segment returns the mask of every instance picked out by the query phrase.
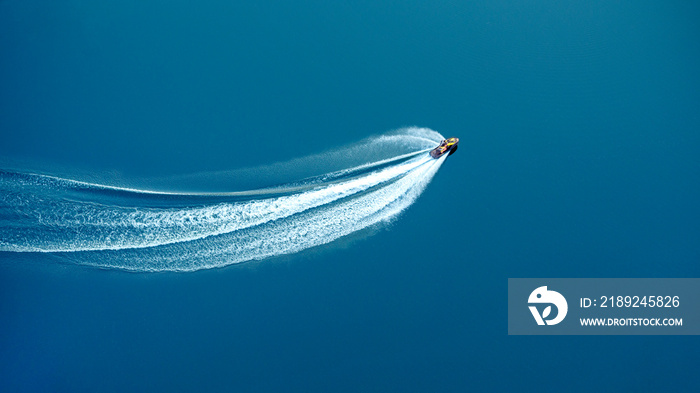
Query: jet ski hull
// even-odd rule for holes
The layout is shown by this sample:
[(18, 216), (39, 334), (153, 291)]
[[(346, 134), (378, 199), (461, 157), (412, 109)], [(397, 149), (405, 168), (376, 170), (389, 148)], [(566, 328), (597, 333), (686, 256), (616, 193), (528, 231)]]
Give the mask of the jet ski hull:
[(459, 139), (454, 137), (450, 138), (444, 140), (434, 149), (430, 151), (430, 156), (436, 159), (439, 158), (445, 154), (451, 155), (456, 151), (458, 147)]

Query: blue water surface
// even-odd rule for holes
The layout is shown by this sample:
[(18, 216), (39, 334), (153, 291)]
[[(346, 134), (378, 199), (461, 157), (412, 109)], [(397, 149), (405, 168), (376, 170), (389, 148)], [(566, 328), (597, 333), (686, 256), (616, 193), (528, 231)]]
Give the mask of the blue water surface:
[(2, 167), (108, 182), (261, 166), (313, 154), (406, 126), (421, 125), (461, 139), (459, 152), (447, 159), (422, 196), (395, 221), (295, 254), (195, 272), (134, 273), (76, 265), (52, 254), (0, 252), (0, 392), (242, 391), (359, 392), (568, 391), (693, 391), (699, 384), (700, 342), (693, 336), (507, 336), (507, 277), (700, 277), (700, 7), (692, 2), (521, 1), (459, 2), (427, 1), (281, 2), (28, 1), (0, 0), (0, 156)]

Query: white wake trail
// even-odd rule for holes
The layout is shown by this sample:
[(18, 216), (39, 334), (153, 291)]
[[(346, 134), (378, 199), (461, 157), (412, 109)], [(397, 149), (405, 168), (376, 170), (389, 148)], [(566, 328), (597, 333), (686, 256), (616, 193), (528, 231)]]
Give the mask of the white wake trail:
[[(289, 185), (249, 192), (207, 193), (163, 193), (107, 186), (45, 176), (2, 173), (0, 188), (5, 190), (0, 198), (0, 251), (54, 253), (83, 264), (137, 271), (188, 271), (221, 266), (296, 252), (326, 243), (394, 217), (416, 200), (446, 158), (432, 159), (427, 152), (442, 137), (433, 131), (424, 129), (407, 129), (400, 133), (376, 138), (368, 145), (374, 147), (410, 147), (413, 151), (321, 175)], [(313, 158), (321, 161), (332, 156), (331, 152)], [(152, 206), (157, 202), (165, 206)]]

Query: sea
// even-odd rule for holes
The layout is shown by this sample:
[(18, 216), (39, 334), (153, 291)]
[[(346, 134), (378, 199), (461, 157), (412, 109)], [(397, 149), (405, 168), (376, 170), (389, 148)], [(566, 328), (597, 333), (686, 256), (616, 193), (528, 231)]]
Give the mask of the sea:
[[(298, 1), (168, 1), (0, 0), (0, 392), (249, 392), (694, 391), (700, 384), (700, 341), (694, 336), (508, 336), (508, 277), (700, 277), (700, 4), (687, 1)], [(447, 137), (459, 137), (459, 151), (435, 160), (426, 153)]]

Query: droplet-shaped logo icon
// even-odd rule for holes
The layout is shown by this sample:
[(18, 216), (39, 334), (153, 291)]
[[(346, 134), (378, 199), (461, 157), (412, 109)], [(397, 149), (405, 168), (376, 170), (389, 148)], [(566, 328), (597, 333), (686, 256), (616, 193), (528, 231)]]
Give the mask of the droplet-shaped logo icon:
[(547, 306), (543, 311), (541, 316), (536, 306), (530, 305), (529, 308), (538, 325), (555, 325), (561, 322), (565, 317), (568, 311), (568, 305), (565, 298), (559, 293), (555, 291), (547, 290), (547, 286), (542, 286), (534, 290), (530, 295), (528, 299), (529, 304), (551, 304), (555, 306), (557, 310), (556, 317), (550, 319), (546, 319), (552, 313), (552, 306)]

